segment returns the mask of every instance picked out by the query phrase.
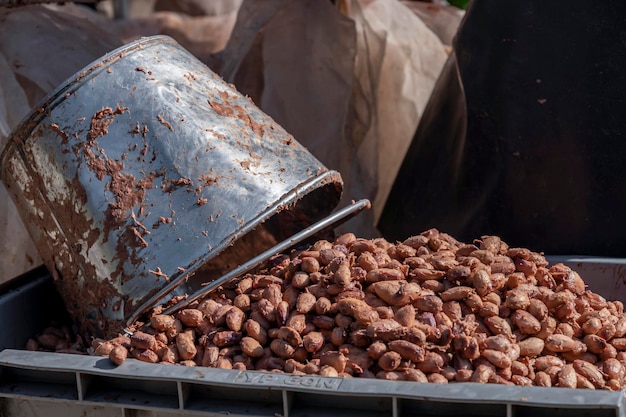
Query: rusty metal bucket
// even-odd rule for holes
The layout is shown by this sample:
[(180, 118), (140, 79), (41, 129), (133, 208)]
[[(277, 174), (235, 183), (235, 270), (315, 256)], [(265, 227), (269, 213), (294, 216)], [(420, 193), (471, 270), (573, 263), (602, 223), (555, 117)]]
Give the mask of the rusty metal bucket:
[(287, 132), (168, 36), (145, 38), (111, 52), (56, 88), (15, 130), (0, 158), (0, 173), (65, 302), (69, 312), (86, 335), (111, 336), (122, 330), (126, 320), (152, 306), (145, 303), (157, 293), (175, 294), (197, 290), (202, 283), (227, 273), (241, 263), (329, 214), (338, 203), (343, 185), (339, 173), (327, 169)]

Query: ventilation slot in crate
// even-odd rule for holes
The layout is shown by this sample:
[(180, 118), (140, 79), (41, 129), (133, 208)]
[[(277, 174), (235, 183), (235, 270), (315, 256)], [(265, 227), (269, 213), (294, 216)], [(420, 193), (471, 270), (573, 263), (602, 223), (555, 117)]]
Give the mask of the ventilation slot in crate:
[(13, 367), (0, 366), (0, 396), (30, 396), (52, 398), (63, 400), (78, 400), (78, 391), (76, 381), (76, 374), (73, 372), (65, 372), (49, 371), (38, 369), (29, 369)]

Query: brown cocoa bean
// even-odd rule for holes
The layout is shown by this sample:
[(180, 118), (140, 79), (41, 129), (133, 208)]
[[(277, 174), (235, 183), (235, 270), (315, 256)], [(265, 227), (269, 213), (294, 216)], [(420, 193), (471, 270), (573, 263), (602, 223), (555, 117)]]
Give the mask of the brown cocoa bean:
[(606, 348), (607, 344), (606, 340), (599, 336), (595, 334), (589, 334), (583, 337), (583, 342), (587, 346), (587, 350), (593, 353), (598, 354), (602, 353)]
[(274, 339), (270, 344), (270, 348), (273, 353), (279, 357), (283, 359), (287, 359), (293, 357), (295, 352), (295, 348), (291, 345), (285, 341), (281, 339)]
[(185, 332), (183, 333), (179, 333), (176, 337), (176, 345), (179, 355), (182, 360), (189, 360), (194, 358), (197, 352), (197, 349), (194, 342), (193, 334), (189, 332)]
[(341, 373), (345, 371), (348, 360), (344, 354), (337, 351), (328, 351), (330, 352), (325, 352), (320, 355), (320, 363), (321, 367), (330, 366), (334, 368), (338, 372), (336, 373)]
[(156, 363), (160, 360), (158, 356), (152, 349), (148, 349), (135, 348), (131, 350), (131, 353), (134, 358), (144, 362), (152, 363)]
[(258, 358), (263, 356), (263, 348), (259, 342), (255, 339), (251, 337), (243, 337), (241, 340), (240, 345), (243, 353), (253, 358)]
[(383, 370), (388, 371), (392, 371), (398, 368), (402, 362), (402, 358), (400, 354), (394, 351), (389, 351), (382, 355), (378, 360), (378, 364)]
[(408, 341), (404, 340), (393, 340), (388, 343), (388, 347), (391, 351), (396, 352), (404, 359), (410, 361), (414, 363), (422, 362), (425, 358), (425, 352), (422, 347)]
[(228, 328), (233, 331), (237, 332), (241, 330), (243, 326), (244, 320), (246, 316), (244, 312), (239, 308), (234, 306), (225, 314), (225, 322)]
[(164, 331), (173, 327), (175, 321), (174, 317), (168, 315), (160, 314), (159, 315), (155, 315), (150, 318), (150, 324), (152, 328), (160, 332)]
[(296, 347), (302, 346), (303, 340), (298, 331), (290, 327), (286, 326), (281, 326), (278, 331), (277, 338), (281, 339), (285, 341), (291, 345), (291, 346)]
[(576, 347), (576, 343), (571, 337), (564, 335), (558, 334), (554, 334), (549, 336), (545, 340), (545, 348), (552, 352), (565, 352), (574, 350)]
[(605, 384), (603, 376), (599, 369), (594, 365), (582, 360), (573, 360), (573, 367), (577, 374), (581, 375), (587, 379), (595, 388), (603, 388)]
[(547, 373), (540, 371), (535, 374), (534, 384), (537, 386), (544, 387), (550, 387), (552, 386), (552, 382), (551, 378)]
[(509, 323), (504, 318), (497, 316), (492, 316), (484, 319), (483, 322), (489, 329), (493, 334), (503, 334), (507, 336), (512, 336), (512, 331)]
[(578, 383), (577, 380), (577, 374), (572, 364), (568, 364), (564, 366), (558, 374), (558, 386), (566, 388), (576, 388)]
[(312, 310), (315, 306), (317, 301), (318, 301), (315, 296), (307, 292), (303, 292), (298, 296), (296, 304), (296, 311), (301, 314), (306, 314)]
[(303, 337), (303, 345), (305, 349), (309, 352), (314, 353), (318, 351), (323, 347), (324, 343), (324, 339), (323, 335), (319, 332), (311, 332)]
[(475, 293), (475, 290), (473, 288), (464, 286), (456, 286), (458, 287), (453, 287), (445, 291), (440, 295), (443, 302), (454, 301), (461, 301), (468, 297), (471, 294)]
[(156, 349), (157, 344), (155, 336), (140, 331), (136, 331), (131, 337), (131, 346), (138, 349)]
[[(214, 344), (219, 347), (223, 347), (232, 346), (239, 343), (242, 337), (242, 332), (228, 331), (221, 331), (214, 334), (213, 341)], [(179, 350), (180, 352), (180, 345)]]
[(541, 324), (538, 319), (528, 312), (524, 310), (515, 310), (511, 315), (511, 319), (513, 323), (522, 333), (531, 335), (539, 333), (541, 329)]
[(510, 367), (512, 362), (510, 358), (505, 353), (490, 349), (486, 349), (481, 351), (481, 356), (488, 360), (492, 364), (499, 368), (506, 368)]
[(190, 327), (197, 327), (202, 323), (204, 316), (203, 312), (199, 310), (195, 309), (183, 309), (178, 313), (177, 317), (185, 326)]
[(518, 343), (520, 350), (520, 356), (534, 357), (539, 356), (543, 350), (545, 345), (543, 339), (536, 337), (530, 337), (523, 340)]
[(115, 345), (109, 354), (109, 358), (111, 362), (118, 366), (122, 364), (126, 359), (128, 355), (128, 350), (124, 347), (120, 345)]

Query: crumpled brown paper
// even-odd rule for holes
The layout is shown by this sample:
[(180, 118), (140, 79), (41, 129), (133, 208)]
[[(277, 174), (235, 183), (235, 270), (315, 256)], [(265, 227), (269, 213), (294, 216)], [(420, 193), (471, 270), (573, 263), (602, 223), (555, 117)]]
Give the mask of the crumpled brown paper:
[(378, 219), (396, 175), (439, 74), (447, 58), (444, 46), (438, 38), (416, 15), (409, 13), (403, 4), (392, 0), (349, 0), (345, 2), (348, 16), (355, 20), (357, 31), (357, 59), (355, 65), (356, 79), (360, 86), (357, 92), (364, 92), (364, 96), (357, 95), (355, 101), (364, 100), (373, 104), (372, 121), (364, 139), (370, 143), (368, 148), (375, 151), (378, 168), (376, 175), (377, 191), (373, 198), (374, 219)]
[(232, 35), (224, 51), (205, 62), (252, 99), (328, 167), (341, 173), (345, 183), (344, 195), (339, 205), (347, 205), (352, 199), (369, 198), (373, 203), (373, 210), (359, 215), (338, 230), (353, 232), (361, 236), (376, 236), (377, 232), (374, 226), (438, 75), (447, 57), (444, 46), (433, 32), (401, 3), (394, 0), (351, 0), (340, 2), (338, 9), (329, 2), (309, 0), (271, 0), (260, 3), (250, 0), (243, 3)]
[(163, 35), (171, 36), (182, 46), (197, 57), (212, 54), (224, 49), (237, 19), (238, 10), (242, 0), (213, 0), (209, 1), (191, 0), (158, 0), (154, 6), (153, 12), (146, 11), (140, 16), (108, 22), (125, 44), (144, 36)]

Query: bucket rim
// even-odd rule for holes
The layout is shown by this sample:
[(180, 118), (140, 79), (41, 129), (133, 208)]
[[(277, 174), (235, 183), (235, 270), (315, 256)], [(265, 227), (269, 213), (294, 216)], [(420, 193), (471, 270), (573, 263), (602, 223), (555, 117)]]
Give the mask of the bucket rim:
[[(302, 198), (314, 191), (329, 186), (335, 187), (336, 191), (335, 198), (336, 200), (329, 212), (322, 215), (327, 216), (334, 211), (340, 200), (343, 189), (343, 183), (340, 172), (333, 170), (326, 170), (315, 175), (302, 182), (282, 196), (246, 223), (223, 238), (219, 244), (208, 251), (202, 256), (196, 259), (177, 275), (170, 277), (170, 282), (151, 295), (129, 316), (124, 319), (128, 323), (138, 318), (156, 305), (184, 283), (204, 266), (216, 258), (225, 250), (243, 236), (251, 232), (275, 215), (300, 202)], [(283, 239), (289, 240), (289, 237)]]
[(147, 46), (160, 43), (168, 43), (179, 46), (174, 39), (166, 35), (156, 35), (142, 38), (120, 46), (88, 64), (68, 78), (37, 102), (21, 120), (8, 136), (6, 144), (0, 152), (0, 180), (5, 181), (5, 171), (6, 162), (15, 152), (15, 148), (25, 144), (24, 140), (30, 137), (33, 131), (49, 113), (53, 109), (66, 99), (70, 89), (77, 89), (94, 76), (105, 70), (114, 63), (120, 61), (127, 54), (136, 52)]

